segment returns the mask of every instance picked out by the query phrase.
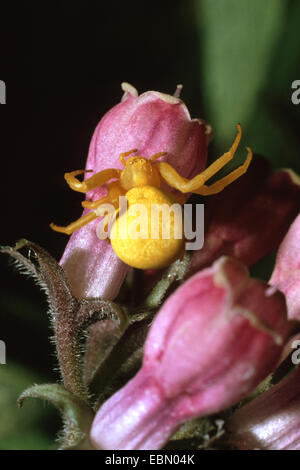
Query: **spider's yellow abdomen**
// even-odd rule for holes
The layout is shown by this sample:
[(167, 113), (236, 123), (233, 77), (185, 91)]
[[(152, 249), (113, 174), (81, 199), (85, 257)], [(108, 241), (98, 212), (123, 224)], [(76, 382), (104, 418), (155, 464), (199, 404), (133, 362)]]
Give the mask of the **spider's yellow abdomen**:
[(112, 246), (118, 257), (127, 264), (133, 267), (141, 269), (159, 269), (168, 265), (182, 253), (184, 241), (182, 226), (182, 217), (181, 206), (175, 203), (170, 197), (157, 187), (151, 186), (134, 187), (126, 193), (128, 209), (116, 219), (112, 227), (110, 235)]

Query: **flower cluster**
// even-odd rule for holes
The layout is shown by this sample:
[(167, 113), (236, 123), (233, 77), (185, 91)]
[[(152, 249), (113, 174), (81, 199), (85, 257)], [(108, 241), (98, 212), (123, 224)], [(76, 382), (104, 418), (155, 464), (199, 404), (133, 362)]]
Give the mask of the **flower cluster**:
[[(163, 271), (147, 271), (138, 275), (117, 257), (110, 244), (96, 236), (96, 220), (79, 229), (71, 236), (59, 265), (40, 247), (24, 241), (12, 249), (2, 249), (22, 263), (41, 283), (48, 293), (63, 384), (32, 387), (21, 396), (21, 403), (25, 397), (38, 397), (50, 399), (68, 417), (62, 446), (66, 448), (121, 449), (161, 449), (172, 439), (185, 435), (181, 427), (189, 428), (188, 437), (199, 436), (204, 420), (221, 415), (226, 424), (221, 443), (243, 449), (300, 449), (300, 395), (299, 358), (286, 351), (289, 339), (300, 331), (300, 178), (291, 170), (273, 170), (265, 158), (255, 155), (248, 171), (218, 194), (207, 198), (205, 204), (205, 241), (201, 250), (185, 254)], [(191, 118), (186, 107), (179, 97), (151, 91), (139, 95), (130, 84), (122, 84), (124, 95), (121, 101), (103, 117), (96, 129), (90, 147), (85, 169), (99, 171), (109, 168), (120, 168), (119, 153), (137, 148), (146, 159), (159, 152), (167, 152), (161, 159), (167, 162), (184, 178), (192, 178), (205, 169), (211, 129), (203, 120)], [(277, 258), (269, 282), (251, 277), (249, 270), (253, 265), (277, 250)], [(106, 194), (106, 187), (101, 187), (87, 192), (88, 201), (95, 201)], [(25, 245), (35, 252), (37, 262), (32, 263), (19, 252)], [(87, 337), (85, 351), (82, 356), (82, 336)], [(164, 183), (163, 189), (176, 193)]]
[(93, 444), (99, 449), (157, 449), (163, 446), (182, 422), (192, 418), (215, 413), (232, 405), (248, 394), (274, 367), (279, 357), (287, 327), (284, 298), (277, 292), (267, 296), (267, 285), (260, 281), (250, 279), (244, 266), (233, 259), (222, 257), (210, 267), (196, 274), (179, 288), (165, 303), (158, 314), (146, 340), (143, 365), (136, 377), (106, 402), (99, 411), (94, 422), (91, 435)]

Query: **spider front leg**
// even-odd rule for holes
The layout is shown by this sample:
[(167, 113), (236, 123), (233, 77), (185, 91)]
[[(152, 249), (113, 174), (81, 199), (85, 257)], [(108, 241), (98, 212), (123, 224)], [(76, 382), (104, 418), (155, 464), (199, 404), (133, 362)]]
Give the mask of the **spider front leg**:
[[(172, 166), (164, 162), (158, 163), (157, 166), (162, 178), (171, 186), (184, 193), (192, 192), (198, 194), (213, 194), (222, 190), (226, 186), (243, 174), (247, 169), (250, 163), (252, 157), (252, 153), (250, 149), (248, 149), (248, 155), (244, 164), (229, 174), (213, 185), (209, 186), (205, 186), (205, 182), (213, 176), (229, 162), (234, 156), (241, 139), (242, 132), (240, 124), (237, 127), (238, 131), (237, 135), (229, 151), (222, 155), (205, 170), (191, 180), (181, 177)], [(210, 187), (212, 192), (207, 192)], [(218, 187), (216, 183), (220, 183)]]
[(130, 154), (138, 152), (137, 151), (137, 149), (133, 149), (131, 150), (130, 150), (126, 152), (124, 152), (119, 155), (119, 159), (121, 163), (122, 163), (124, 167), (126, 166), (126, 162), (125, 158), (129, 156)]
[(101, 205), (102, 204), (110, 203), (111, 202), (109, 196), (105, 196), (95, 201), (90, 201), (86, 200), (81, 203), (82, 207), (90, 209), (95, 209)]
[(99, 216), (93, 211), (83, 216), (67, 226), (63, 227), (64, 226), (58, 226), (53, 223), (50, 224), (51, 229), (57, 232), (64, 233), (68, 235), (70, 235), (75, 231), (92, 221), (96, 219)]
[(83, 201), (82, 206), (89, 209), (92, 209), (92, 211), (84, 216), (78, 219), (74, 222), (65, 227), (54, 225), (56, 224), (51, 223), (50, 226), (53, 230), (58, 232), (67, 234), (69, 235), (83, 226), (96, 219), (99, 215), (97, 212), (97, 208), (104, 204), (112, 204), (117, 207), (119, 195), (123, 195), (123, 191), (118, 182), (113, 182), (108, 184), (108, 195), (101, 198), (95, 201)]
[(105, 203), (109, 203), (113, 204), (116, 209), (119, 207), (119, 200), (120, 196), (124, 196), (125, 192), (121, 186), (119, 181), (114, 181), (107, 184), (108, 195), (98, 200), (94, 201), (83, 201), (81, 204), (84, 208), (95, 209), (100, 205)]
[(107, 169), (97, 173), (84, 181), (80, 182), (76, 177), (80, 174), (87, 172), (94, 171), (92, 170), (78, 170), (67, 173), (66, 172), (64, 176), (66, 181), (72, 190), (80, 192), (85, 193), (97, 187), (101, 186), (110, 180), (114, 178), (119, 178), (121, 170), (115, 169)]
[(246, 173), (252, 159), (253, 154), (251, 149), (248, 147), (246, 147), (248, 153), (245, 162), (240, 166), (218, 181), (210, 185), (204, 185), (198, 190), (194, 192), (203, 196), (216, 194), (220, 192), (227, 186), (233, 182), (245, 173)]

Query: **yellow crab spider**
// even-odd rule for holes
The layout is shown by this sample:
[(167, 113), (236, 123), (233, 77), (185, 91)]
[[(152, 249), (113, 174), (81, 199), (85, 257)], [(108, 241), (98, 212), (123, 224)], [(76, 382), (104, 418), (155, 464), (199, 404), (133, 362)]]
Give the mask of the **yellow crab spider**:
[[(147, 230), (147, 236), (143, 238), (131, 237), (131, 226), (135, 224), (136, 217), (129, 214), (129, 208), (134, 204), (142, 204), (146, 209), (146, 213), (150, 217), (150, 205), (165, 204), (171, 206), (175, 202), (183, 205), (186, 201), (189, 193), (194, 193), (206, 196), (218, 193), (246, 172), (252, 158), (252, 150), (247, 146), (247, 157), (243, 164), (213, 184), (207, 185), (206, 182), (227, 164), (234, 156), (240, 142), (242, 133), (241, 126), (237, 125), (237, 135), (230, 149), (209, 166), (201, 173), (190, 180), (182, 177), (177, 172), (169, 163), (155, 161), (166, 153), (162, 152), (152, 155), (149, 159), (139, 156), (128, 156), (138, 151), (134, 149), (120, 154), (119, 158), (125, 169), (107, 169), (99, 172), (81, 182), (76, 177), (86, 170), (78, 170), (65, 174), (65, 179), (72, 190), (85, 193), (107, 183), (107, 195), (96, 201), (83, 201), (82, 206), (92, 211), (65, 227), (61, 227), (51, 223), (50, 227), (54, 230), (69, 235), (98, 217), (97, 208), (103, 204), (110, 203), (116, 208), (114, 221), (111, 228), (110, 239), (112, 246), (119, 258), (129, 265), (141, 269), (158, 269), (166, 266), (182, 254), (184, 237), (174, 237), (176, 219), (171, 215), (170, 223), (171, 227), (170, 237), (166, 239), (161, 236), (162, 226), (159, 227), (159, 235), (156, 239), (152, 237), (150, 223)], [(119, 214), (119, 196), (125, 196), (128, 203), (127, 214)], [(160, 188), (162, 180), (182, 194), (175, 195)], [(127, 216), (125, 236), (120, 234), (121, 226), (125, 215)]]

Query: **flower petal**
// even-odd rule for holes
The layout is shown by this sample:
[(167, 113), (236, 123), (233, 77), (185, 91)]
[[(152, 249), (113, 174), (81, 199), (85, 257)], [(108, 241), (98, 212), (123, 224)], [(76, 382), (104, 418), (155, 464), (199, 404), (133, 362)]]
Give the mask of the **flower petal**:
[[(211, 128), (202, 121), (196, 119), (192, 120), (186, 107), (179, 98), (157, 92), (150, 91), (138, 96), (136, 91), (131, 85), (123, 84), (123, 88), (125, 92), (122, 102), (113, 107), (101, 120), (96, 129), (91, 142), (86, 167), (96, 172), (109, 168), (123, 168), (118, 154), (137, 148), (140, 155), (147, 157), (159, 152), (167, 152), (167, 156), (162, 158), (171, 163), (183, 177), (192, 177), (203, 169), (206, 163), (207, 146), (211, 133)], [(128, 271), (129, 267), (119, 260), (107, 242), (99, 240), (96, 234), (97, 220), (83, 227), (73, 234), (70, 239), (60, 262), (66, 273), (74, 295), (78, 297), (102, 297), (113, 299), (117, 294)], [(94, 200), (98, 199), (106, 194), (106, 190), (101, 187), (91, 191), (87, 195), (89, 199)]]
[(214, 413), (231, 406), (249, 393), (275, 367), (282, 349), (287, 326), (284, 296), (278, 292), (268, 295), (268, 285), (264, 282), (250, 279), (244, 266), (236, 260), (224, 257), (219, 260), (210, 268), (198, 273), (181, 286), (164, 304), (154, 321), (146, 341), (142, 368), (128, 384), (108, 400), (98, 411), (91, 430), (91, 441), (97, 449), (160, 449), (185, 420)]
[(280, 246), (277, 257), (274, 270), (269, 283), (279, 289), (285, 294), (288, 308), (288, 315), (290, 319), (299, 320), (300, 322), (300, 213), (291, 226)]

